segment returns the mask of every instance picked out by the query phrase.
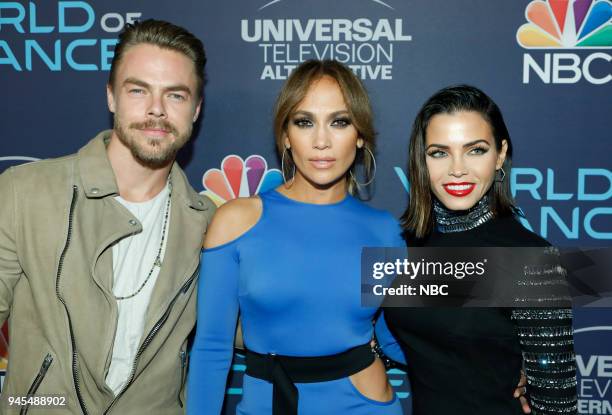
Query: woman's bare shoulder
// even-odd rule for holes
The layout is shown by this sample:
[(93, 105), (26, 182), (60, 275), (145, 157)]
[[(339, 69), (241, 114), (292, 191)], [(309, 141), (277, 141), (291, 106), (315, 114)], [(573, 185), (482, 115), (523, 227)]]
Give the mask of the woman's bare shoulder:
[(217, 209), (210, 224), (207, 229), (204, 241), (204, 248), (213, 248), (230, 242), (238, 238), (244, 234), (256, 224), (261, 216), (262, 210), (262, 203), (260, 197), (254, 196), (252, 197), (234, 199), (226, 203)]

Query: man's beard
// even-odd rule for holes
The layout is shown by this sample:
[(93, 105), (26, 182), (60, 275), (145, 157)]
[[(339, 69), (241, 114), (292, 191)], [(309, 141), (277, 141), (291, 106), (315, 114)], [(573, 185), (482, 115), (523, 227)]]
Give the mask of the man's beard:
[[(173, 162), (179, 149), (183, 147), (191, 135), (192, 131), (191, 124), (186, 130), (181, 133), (174, 125), (164, 120), (150, 120), (143, 122), (136, 122), (129, 124), (127, 130), (119, 119), (118, 115), (114, 115), (114, 131), (119, 139), (130, 151), (133, 157), (142, 165), (149, 168), (154, 169), (162, 168)], [(171, 141), (169, 137), (163, 138), (155, 138), (139, 136), (139, 132), (144, 129), (162, 129), (174, 136), (175, 140)]]

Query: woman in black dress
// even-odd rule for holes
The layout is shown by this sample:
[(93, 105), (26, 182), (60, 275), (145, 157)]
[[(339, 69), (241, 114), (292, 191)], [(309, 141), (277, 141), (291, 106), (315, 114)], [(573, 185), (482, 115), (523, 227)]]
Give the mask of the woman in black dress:
[[(512, 395), (522, 366), (527, 376), (529, 404), (533, 414), (577, 414), (575, 361), (573, 346), (571, 309), (455, 308), (388, 308), (384, 313), (387, 324), (400, 343), (408, 362), (409, 377), (412, 385), (414, 415), (484, 414), (499, 415), (522, 414), (521, 405)], [(488, 96), (476, 88), (468, 86), (458, 86), (443, 89), (430, 98), (421, 109), (413, 125), (409, 153), (410, 204), (401, 220), (410, 246), (536, 247), (549, 245), (546, 241), (526, 229), (519, 223), (509, 184), (512, 150), (512, 144), (500, 110)]]

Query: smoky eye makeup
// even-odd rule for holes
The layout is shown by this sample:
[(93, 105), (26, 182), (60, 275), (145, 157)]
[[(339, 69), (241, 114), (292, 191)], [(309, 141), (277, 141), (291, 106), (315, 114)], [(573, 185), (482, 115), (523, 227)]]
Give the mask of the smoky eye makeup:
[(293, 116), (291, 123), (295, 126), (302, 128), (307, 127), (312, 125), (312, 121), (310, 118), (303, 115), (298, 115), (294, 117)]
[(352, 123), (352, 119), (348, 116), (338, 116), (333, 119), (331, 125), (339, 127), (347, 127), (351, 125)]

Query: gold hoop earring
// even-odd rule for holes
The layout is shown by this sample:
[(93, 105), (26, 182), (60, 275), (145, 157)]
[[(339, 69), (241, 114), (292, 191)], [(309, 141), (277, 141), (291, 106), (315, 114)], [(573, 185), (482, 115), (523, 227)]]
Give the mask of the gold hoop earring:
[(374, 155), (370, 149), (368, 147), (364, 146), (364, 150), (369, 152), (370, 155), (372, 159), (373, 168), (373, 172), (372, 176), (368, 182), (364, 183), (359, 183), (356, 179), (354, 175), (352, 170), (348, 170), (351, 177), (357, 186), (359, 187), (363, 186), (364, 187), (369, 185), (373, 182), (376, 175), (377, 168), (376, 161)]
[[(285, 147), (281, 158), (281, 171), (283, 179), (284, 184), (287, 184), (287, 180), (285, 176), (285, 155), (288, 151), (288, 147)], [(293, 164), (293, 174), (290, 180), (291, 180), (295, 177), (296, 169), (295, 164)]]

